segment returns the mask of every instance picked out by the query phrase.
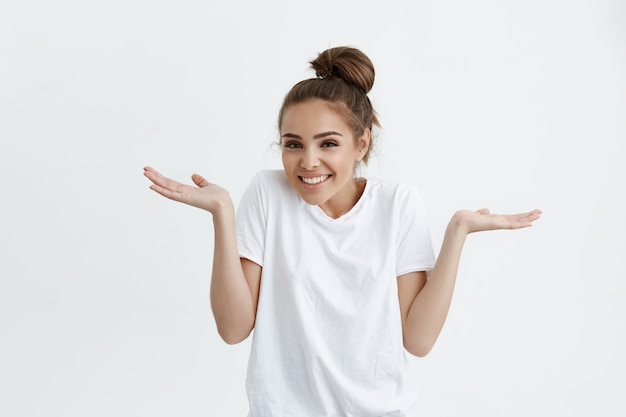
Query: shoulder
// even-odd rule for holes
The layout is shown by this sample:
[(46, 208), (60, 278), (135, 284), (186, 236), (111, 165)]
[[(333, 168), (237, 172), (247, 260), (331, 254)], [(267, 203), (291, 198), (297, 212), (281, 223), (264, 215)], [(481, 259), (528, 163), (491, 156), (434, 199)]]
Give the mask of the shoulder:
[(368, 199), (372, 202), (371, 206), (380, 213), (386, 213), (388, 217), (400, 219), (400, 221), (405, 221), (409, 218), (426, 216), (426, 210), (423, 197), (416, 185), (406, 181), (389, 179), (368, 178), (368, 184), (369, 190)]
[(421, 194), (417, 186), (406, 181), (390, 179), (368, 178), (368, 185), (372, 194), (373, 198), (387, 200), (398, 201), (402, 202), (408, 199), (417, 199), (421, 200)]
[(291, 201), (294, 197), (295, 192), (289, 183), (284, 170), (275, 169), (275, 170), (268, 169), (259, 171), (252, 177), (245, 194), (255, 196), (269, 206), (278, 204), (282, 201)]
[(279, 190), (289, 185), (285, 174), (283, 170), (277, 170), (268, 169), (259, 171), (253, 176), (250, 182), (250, 187), (263, 189), (266, 191)]
[(239, 205), (237, 209), (238, 218), (244, 219), (249, 217), (260, 216), (266, 218), (270, 213), (274, 212), (277, 205), (284, 201), (288, 192), (285, 188), (289, 186), (283, 170), (262, 170), (253, 175), (241, 197)]
[(283, 169), (265, 169), (258, 171), (255, 175), (255, 177), (260, 177), (258, 178), (266, 179), (270, 181), (275, 180), (279, 180), (286, 179), (286, 176)]

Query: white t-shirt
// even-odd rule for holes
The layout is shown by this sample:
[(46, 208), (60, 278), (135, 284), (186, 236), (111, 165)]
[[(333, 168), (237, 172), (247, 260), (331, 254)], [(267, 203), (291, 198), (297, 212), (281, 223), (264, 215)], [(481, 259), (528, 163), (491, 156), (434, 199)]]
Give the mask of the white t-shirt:
[(414, 186), (402, 182), (368, 179), (362, 196), (350, 211), (336, 220), (328, 217), (320, 207), (307, 204), (290, 185), (283, 170), (266, 170), (256, 174), (243, 196), (237, 214), (237, 236), (240, 255), (262, 266), (261, 285), (246, 384), (251, 417), (404, 417), (418, 394), (403, 343), (396, 277), (411, 272), (432, 269), (435, 259), (421, 196)]

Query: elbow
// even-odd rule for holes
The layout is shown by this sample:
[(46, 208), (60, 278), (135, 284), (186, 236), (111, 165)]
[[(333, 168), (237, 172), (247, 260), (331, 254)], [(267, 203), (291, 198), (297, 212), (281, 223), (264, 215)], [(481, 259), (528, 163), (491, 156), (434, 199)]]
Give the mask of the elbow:
[(235, 315), (217, 309), (213, 309), (214, 320), (218, 334), (224, 342), (230, 345), (234, 345), (242, 342), (250, 335), (255, 325), (255, 319), (254, 315), (247, 315), (243, 314)]
[(429, 348), (409, 349), (407, 348), (406, 350), (412, 355), (421, 358), (427, 356), (431, 349)]
[(226, 329), (218, 327), (218, 333), (224, 342), (229, 345), (233, 345), (238, 344), (242, 342), (247, 339), (253, 329), (246, 330), (242, 329)]
[(246, 334), (242, 332), (237, 333), (235, 332), (230, 332), (218, 331), (219, 334), (222, 339), (226, 344), (231, 345), (235, 345), (242, 342), (248, 338), (249, 334), (250, 333)]
[(230, 338), (222, 337), (222, 339), (226, 344), (231, 345), (235, 345), (241, 343), (246, 338)]
[(405, 341), (404, 344), (405, 349), (412, 355), (418, 357), (424, 357), (428, 355), (432, 349), (433, 345), (434, 344), (430, 344), (421, 342), (409, 342)]

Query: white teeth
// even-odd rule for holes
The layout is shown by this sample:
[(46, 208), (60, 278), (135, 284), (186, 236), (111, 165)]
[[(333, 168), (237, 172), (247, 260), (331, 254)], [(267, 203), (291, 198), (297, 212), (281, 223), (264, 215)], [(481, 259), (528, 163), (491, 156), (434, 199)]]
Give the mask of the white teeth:
[(301, 178), (304, 183), (312, 185), (317, 184), (326, 180), (329, 176), (327, 175), (323, 176), (313, 177), (306, 178), (308, 177), (301, 177)]

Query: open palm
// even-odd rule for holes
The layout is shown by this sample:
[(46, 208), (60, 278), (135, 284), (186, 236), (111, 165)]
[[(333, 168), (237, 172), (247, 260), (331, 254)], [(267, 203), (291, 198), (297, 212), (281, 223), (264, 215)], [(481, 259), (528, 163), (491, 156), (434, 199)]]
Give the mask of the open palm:
[(144, 174), (153, 184), (149, 187), (156, 192), (169, 199), (203, 209), (213, 213), (227, 205), (232, 205), (232, 201), (227, 191), (215, 184), (209, 182), (201, 176), (197, 174), (193, 174), (191, 178), (196, 186), (188, 185), (175, 181), (164, 176), (151, 167), (144, 167)]
[(454, 216), (459, 223), (466, 228), (467, 233), (492, 230), (507, 229), (518, 229), (532, 226), (532, 223), (540, 217), (542, 213), (539, 209), (528, 212), (515, 214), (493, 214), (486, 208), (475, 211), (465, 210), (458, 211)]

